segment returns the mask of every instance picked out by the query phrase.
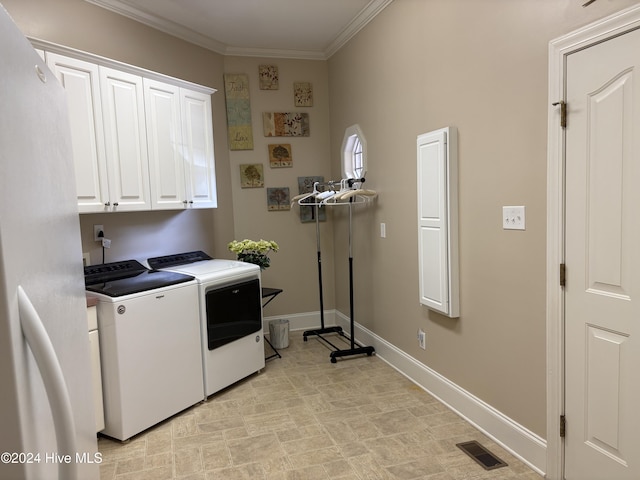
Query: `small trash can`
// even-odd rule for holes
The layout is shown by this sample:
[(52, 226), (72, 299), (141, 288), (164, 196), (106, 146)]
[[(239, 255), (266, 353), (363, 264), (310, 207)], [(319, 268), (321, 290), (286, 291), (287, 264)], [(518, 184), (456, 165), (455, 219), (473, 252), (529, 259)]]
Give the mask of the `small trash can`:
[(287, 348), (289, 345), (289, 320), (283, 319), (277, 319), (269, 322), (270, 341), (274, 348), (277, 349)]

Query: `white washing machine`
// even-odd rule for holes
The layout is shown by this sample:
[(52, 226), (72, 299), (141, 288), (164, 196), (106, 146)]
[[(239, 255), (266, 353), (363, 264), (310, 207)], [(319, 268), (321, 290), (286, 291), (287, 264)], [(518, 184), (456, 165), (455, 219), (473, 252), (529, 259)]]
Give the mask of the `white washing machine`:
[(150, 268), (181, 273), (195, 277), (199, 287), (199, 302), (201, 329), (204, 382), (205, 394), (209, 396), (264, 368), (265, 364), (261, 296), (260, 269), (257, 265), (231, 260), (213, 259), (204, 252), (196, 251), (147, 259)]
[(144, 430), (205, 399), (202, 377), (201, 342), (198, 303), (198, 284), (192, 276), (170, 272), (150, 271), (134, 259), (100, 265), (85, 267), (85, 283), (87, 291), (98, 299), (97, 309), (105, 419), (103, 434), (121, 440), (126, 440)]

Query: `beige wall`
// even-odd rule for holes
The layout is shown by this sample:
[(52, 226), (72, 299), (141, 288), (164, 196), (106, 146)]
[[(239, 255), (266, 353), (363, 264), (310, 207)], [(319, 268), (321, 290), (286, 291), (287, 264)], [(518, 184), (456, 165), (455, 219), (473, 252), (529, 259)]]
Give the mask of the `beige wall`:
[[(236, 239), (241, 240), (245, 238), (275, 240), (281, 248), (279, 252), (271, 255), (271, 267), (263, 272), (263, 285), (282, 288), (285, 292), (267, 308), (264, 315), (271, 316), (285, 314), (318, 311), (316, 223), (301, 223), (298, 208), (294, 205), (290, 211), (267, 212), (267, 187), (288, 187), (292, 198), (298, 194), (298, 176), (323, 176), (327, 180), (331, 179), (329, 128), (329, 98), (327, 62), (306, 60), (264, 59), (245, 57), (225, 57), (225, 72), (231, 74), (247, 74), (249, 79), (254, 145), (254, 150), (230, 151), (231, 178)], [(262, 112), (299, 111), (309, 113), (310, 137), (265, 137), (263, 131)], [(333, 225), (330, 220), (320, 225), (322, 249), (325, 309), (334, 309), (332, 246)], [(291, 145), (293, 160), (292, 168), (269, 168), (268, 144), (286, 143)], [(240, 164), (263, 164), (265, 188), (240, 188)], [(258, 66), (263, 64), (277, 65), (279, 73), (279, 90), (260, 90), (258, 78)], [(314, 102), (312, 107), (294, 107), (293, 81), (312, 82)]]
[[(600, 1), (585, 9), (580, 0), (480, 0), (396, 0), (329, 61), (332, 171), (339, 172), (339, 151), (345, 127), (359, 122), (368, 141), (369, 160), (367, 186), (380, 192), (377, 207), (361, 215), (356, 256), (362, 251), (356, 270), (356, 319), (366, 327), (537, 434), (545, 438), (545, 313), (547, 68), (549, 40), (636, 2), (628, 1)], [(459, 128), (460, 319), (447, 319), (420, 306), (418, 302), (416, 175), (416, 135), (449, 125)], [(503, 231), (501, 221), (502, 205), (526, 205), (526, 231)], [(340, 263), (336, 260), (336, 305), (339, 310), (348, 314), (348, 287)], [(427, 332), (427, 351), (419, 349), (416, 335), (418, 327)], [(345, 243), (337, 238), (341, 227), (336, 223), (336, 259), (345, 254)], [(379, 237), (379, 222), (386, 222), (387, 238)]]
[[(548, 41), (636, 2), (631, 0), (600, 0), (582, 9), (583, 0), (396, 0), (327, 62), (224, 57), (169, 36), (79, 0), (0, 0), (25, 34), (214, 87), (214, 130), (220, 207), (212, 211), (173, 213), (165, 212), (83, 216), (82, 225), (85, 246), (99, 252), (89, 239), (92, 223), (104, 223), (114, 242), (113, 259), (150, 251), (202, 248), (219, 257), (232, 258), (225, 245), (231, 238), (269, 238), (283, 246), (264, 275), (265, 284), (285, 288), (285, 293), (268, 308), (267, 315), (292, 314), (318, 310), (314, 224), (300, 224), (296, 212), (266, 212), (266, 189), (240, 189), (238, 164), (264, 163), (266, 186), (288, 186), (295, 196), (298, 175), (340, 176), (340, 148), (346, 126), (359, 123), (368, 141), (369, 167), (366, 186), (381, 194), (372, 208), (357, 208), (354, 226), (355, 320), (539, 435), (545, 437), (545, 273), (547, 66)], [(452, 320), (430, 312), (418, 304), (416, 209), (416, 135), (449, 125), (458, 127), (460, 159), (460, 262), (461, 318)], [(271, 170), (267, 164), (267, 139), (262, 136), (261, 112), (294, 109), (290, 86), (295, 79), (313, 82), (315, 103), (310, 109), (311, 137), (292, 139), (294, 168)], [(346, 217), (343, 211), (334, 211), (330, 220), (321, 225), (326, 306), (349, 314)], [(244, 152), (227, 151), (223, 72), (250, 74), (255, 150)], [(501, 227), (501, 206), (514, 204), (527, 206), (527, 231), (504, 231)], [(279, 66), (281, 86), (277, 92), (259, 91), (256, 65), (269, 62)], [(427, 331), (427, 351), (417, 348), (416, 329)], [(387, 239), (379, 238), (379, 222), (387, 224)]]
[(124, 213), (87, 215), (80, 215), (84, 251), (89, 252), (93, 263), (101, 261), (102, 250), (93, 240), (92, 225), (96, 222), (105, 226), (107, 236), (113, 240), (112, 248), (106, 251), (106, 262), (130, 258), (145, 259), (149, 255), (201, 249), (215, 256), (232, 258), (225, 246), (234, 227), (229, 165), (226, 138), (226, 119), (223, 89), (223, 56), (193, 45), (81, 0), (0, 0), (25, 35), (127, 63), (217, 89), (212, 98), (214, 136), (219, 209), (171, 213), (167, 212)]
[[(108, 238), (112, 239), (112, 246), (106, 253), (106, 262), (131, 258), (143, 260), (150, 256), (201, 249), (219, 258), (234, 258), (226, 244), (235, 238), (276, 239), (282, 250), (273, 256), (272, 267), (263, 274), (264, 285), (283, 288), (285, 293), (265, 311), (268, 316), (319, 310), (315, 224), (301, 224), (297, 211), (266, 212), (266, 189), (240, 189), (239, 165), (245, 163), (263, 163), (265, 173), (265, 187), (289, 186), (292, 197), (298, 193), (297, 176), (319, 175), (330, 179), (328, 88), (327, 62), (225, 57), (162, 33), (81, 0), (0, 0), (26, 35), (138, 66), (218, 89), (213, 96), (214, 134), (219, 208), (212, 210), (173, 212), (148, 212), (80, 215), (84, 251), (90, 254), (92, 263), (102, 262), (102, 249), (93, 239), (93, 224), (103, 224)], [(223, 72), (248, 74), (250, 80), (255, 150), (229, 152), (227, 143)], [(300, 110), (309, 112), (311, 136), (307, 138), (265, 138), (262, 131), (262, 111)], [(333, 226), (330, 221), (321, 225), (325, 308), (333, 309)], [(294, 168), (269, 169), (267, 144), (278, 142), (292, 144)], [(265, 63), (278, 64), (281, 89), (274, 91), (263, 91), (258, 88), (258, 65)], [(311, 81), (314, 89), (314, 107), (294, 109), (292, 89), (294, 81)]]

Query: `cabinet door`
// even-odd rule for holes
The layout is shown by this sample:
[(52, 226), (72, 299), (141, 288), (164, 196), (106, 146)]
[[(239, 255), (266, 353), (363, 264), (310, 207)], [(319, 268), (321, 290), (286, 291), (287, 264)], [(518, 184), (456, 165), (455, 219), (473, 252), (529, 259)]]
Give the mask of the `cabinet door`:
[(103, 110), (106, 152), (108, 161), (109, 187), (111, 203), (114, 211), (150, 210), (151, 206), (150, 197), (148, 161), (142, 77), (104, 67), (99, 67)]
[(75, 170), (78, 207), (80, 212), (103, 212), (109, 199), (105, 149), (98, 66), (94, 64), (52, 53), (46, 52), (46, 63), (66, 90), (71, 130), (72, 145)]
[(181, 101), (186, 182), (187, 198), (190, 206), (194, 208), (217, 208), (217, 198), (213, 144), (211, 99), (209, 95), (181, 88)]
[(454, 318), (459, 317), (458, 254), (457, 211), (457, 136), (455, 127), (449, 127), (418, 136), (417, 142), (418, 206), (419, 274), (420, 302), (431, 309)]
[(185, 189), (182, 128), (180, 105), (180, 91), (179, 87), (148, 79), (144, 79), (145, 109), (146, 116), (152, 209), (184, 209), (188, 204)]

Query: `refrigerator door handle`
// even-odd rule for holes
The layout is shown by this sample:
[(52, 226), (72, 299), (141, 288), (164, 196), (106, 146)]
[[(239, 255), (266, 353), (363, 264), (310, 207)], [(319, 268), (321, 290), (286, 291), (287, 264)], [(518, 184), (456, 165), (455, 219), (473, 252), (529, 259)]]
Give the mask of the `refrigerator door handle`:
[(50, 339), (39, 315), (22, 287), (17, 286), (18, 300), (21, 328), (36, 361), (45, 387), (53, 418), (58, 450), (57, 455), (71, 455), (71, 462), (59, 462), (58, 475), (60, 480), (77, 480), (75, 424), (69, 395), (61, 367)]

